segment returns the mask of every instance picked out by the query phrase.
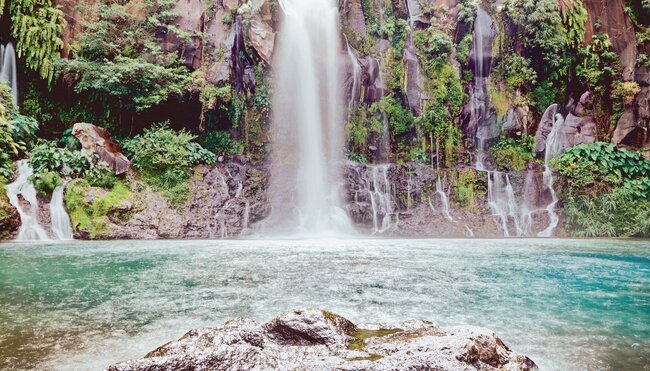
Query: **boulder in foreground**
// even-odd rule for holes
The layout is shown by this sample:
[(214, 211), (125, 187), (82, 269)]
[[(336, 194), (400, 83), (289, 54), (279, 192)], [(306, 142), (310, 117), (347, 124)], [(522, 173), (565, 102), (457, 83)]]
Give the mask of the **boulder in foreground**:
[(149, 353), (143, 359), (119, 363), (108, 367), (109, 371), (146, 370), (265, 370), (270, 369), (367, 370), (391, 370), (402, 369), (437, 370), (537, 370), (535, 363), (527, 357), (512, 352), (492, 331), (485, 328), (470, 326), (458, 326), (443, 328), (427, 321), (412, 321), (390, 324), (356, 325), (344, 318), (330, 312), (313, 309), (287, 311), (264, 325), (253, 320), (240, 318), (229, 321), (223, 327), (192, 330), (176, 341), (168, 343)]

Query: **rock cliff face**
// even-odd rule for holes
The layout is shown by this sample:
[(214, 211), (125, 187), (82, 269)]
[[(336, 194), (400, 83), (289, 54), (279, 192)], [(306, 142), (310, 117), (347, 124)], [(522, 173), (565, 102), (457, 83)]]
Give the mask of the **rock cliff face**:
[(223, 327), (192, 330), (177, 341), (168, 343), (149, 353), (143, 359), (115, 364), (109, 367), (108, 371), (155, 370), (183, 370), (206, 369), (216, 370), (273, 369), (289, 370), (302, 369), (335, 370), (388, 370), (403, 369), (438, 370), (537, 370), (535, 363), (529, 358), (512, 352), (495, 333), (485, 328), (469, 326), (459, 326), (443, 328), (426, 321), (356, 325), (344, 318), (330, 312), (313, 309), (287, 311), (264, 325), (250, 319), (239, 318), (229, 321)]
[[(428, 166), (418, 163), (371, 165), (349, 162), (345, 166), (345, 207), (360, 234), (368, 235), (402, 237), (504, 237), (503, 226), (488, 203), (488, 173), (468, 168), (435, 171)], [(158, 193), (154, 192), (135, 179), (131, 179), (131, 196), (106, 212), (109, 216), (106, 232), (92, 238), (109, 239), (205, 239), (263, 235), (274, 232), (264, 224), (271, 208), (266, 193), (269, 175), (268, 169), (263, 166), (233, 161), (212, 166), (198, 166), (189, 184), (190, 198), (182, 207), (174, 208)], [(550, 197), (543, 188), (541, 173), (535, 169), (508, 174), (513, 191), (528, 210), (526, 215), (508, 215), (506, 223), (510, 230), (515, 230), (515, 218), (528, 218), (529, 235), (535, 235), (546, 228), (549, 222), (545, 209)], [(88, 207), (101, 198), (106, 191), (92, 188), (87, 194)], [(76, 238), (91, 238), (92, 231), (77, 229)], [(49, 217), (44, 209), (40, 219), (46, 222)], [(468, 197), (462, 200), (459, 195), (468, 193)], [(504, 192), (496, 187), (495, 192)]]

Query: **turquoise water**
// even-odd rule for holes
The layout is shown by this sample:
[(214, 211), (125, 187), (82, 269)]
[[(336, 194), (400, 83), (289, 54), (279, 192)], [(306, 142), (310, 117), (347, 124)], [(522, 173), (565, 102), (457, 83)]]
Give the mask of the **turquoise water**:
[(121, 360), (140, 357), (162, 343), (177, 338), (193, 327), (218, 326), (231, 317), (244, 316), (264, 321), (287, 309), (310, 306), (334, 311), (356, 322), (394, 321), (408, 319), (427, 319), (444, 325), (471, 324), (494, 329), (514, 350), (529, 356), (545, 370), (650, 370), (650, 241), (605, 240), (396, 240), (242, 241), (142, 241), (11, 244), (0, 245), (0, 369), (25, 368), (95, 370)]

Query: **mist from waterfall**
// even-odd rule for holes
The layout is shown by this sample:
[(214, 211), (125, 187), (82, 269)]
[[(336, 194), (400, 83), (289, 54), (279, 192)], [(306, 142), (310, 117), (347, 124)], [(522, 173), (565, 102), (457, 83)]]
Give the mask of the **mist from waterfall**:
[(17, 77), (16, 54), (12, 43), (9, 43), (5, 46), (0, 45), (0, 79), (6, 82), (11, 89), (13, 103), (17, 106), (18, 102), (18, 86)]
[(309, 236), (328, 235), (353, 232), (352, 222), (341, 206), (341, 175), (344, 138), (342, 86), (339, 68), (341, 44), (338, 20), (339, 16), (336, 4), (330, 0), (279, 0), (283, 15), (274, 62), (275, 82), (273, 110), (274, 114), (272, 138), (273, 146), (270, 190), (271, 214), (264, 228), (266, 232)]

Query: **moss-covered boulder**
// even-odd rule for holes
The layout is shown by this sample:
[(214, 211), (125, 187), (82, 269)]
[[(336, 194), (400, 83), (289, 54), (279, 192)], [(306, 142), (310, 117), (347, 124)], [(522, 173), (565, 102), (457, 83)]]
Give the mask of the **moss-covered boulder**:
[(0, 182), (0, 241), (10, 239), (20, 227), (20, 217), (14, 206), (10, 203), (6, 193), (6, 185), (2, 182)]
[(133, 202), (133, 196), (127, 185), (122, 181), (116, 182), (111, 189), (92, 187), (84, 179), (77, 179), (68, 184), (65, 200), (75, 234), (79, 237), (87, 239), (102, 239), (110, 237), (110, 225), (115, 222), (128, 220), (134, 209)]

